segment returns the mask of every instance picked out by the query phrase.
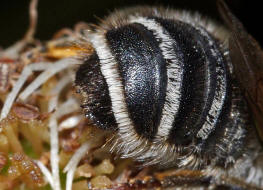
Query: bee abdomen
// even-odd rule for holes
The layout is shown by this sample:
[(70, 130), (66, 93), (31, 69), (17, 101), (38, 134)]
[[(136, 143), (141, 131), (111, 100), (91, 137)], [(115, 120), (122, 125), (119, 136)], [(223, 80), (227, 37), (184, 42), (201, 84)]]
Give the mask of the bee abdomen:
[[(92, 44), (98, 57), (100, 72), (95, 72), (100, 77), (100, 84), (93, 78), (91, 84), (103, 85), (99, 88), (104, 92), (102, 96), (92, 92), (83, 87), (84, 83), (78, 80), (77, 84), (94, 99), (92, 103), (97, 101), (96, 96), (100, 97), (97, 105), (108, 108), (104, 114), (104, 129), (115, 128), (120, 139), (119, 148), (125, 156), (137, 156), (142, 159), (157, 156), (164, 162), (161, 157), (167, 152), (173, 153), (171, 161), (175, 161), (181, 156), (188, 155), (192, 152), (210, 158), (207, 152), (220, 151), (224, 152), (226, 160), (230, 152), (236, 148), (230, 146), (228, 151), (216, 149), (221, 140), (219, 136), (223, 138), (227, 132), (232, 131), (226, 136), (229, 140), (238, 130), (234, 124), (237, 118), (230, 118), (234, 104), (232, 102), (232, 86), (228, 68), (229, 64), (225, 58), (220, 42), (202, 27), (197, 24), (191, 24), (167, 17), (162, 18), (154, 9), (147, 17), (143, 14), (132, 14), (117, 22), (116, 26), (112, 25), (102, 25), (100, 29), (88, 33), (88, 39)], [(93, 121), (101, 120), (101, 113), (89, 108), (88, 103), (84, 108), (92, 113), (86, 113), (87, 117), (92, 117)], [(245, 135), (245, 129), (238, 131)], [(109, 118), (109, 126), (105, 118)], [(236, 111), (237, 116), (243, 119)]]

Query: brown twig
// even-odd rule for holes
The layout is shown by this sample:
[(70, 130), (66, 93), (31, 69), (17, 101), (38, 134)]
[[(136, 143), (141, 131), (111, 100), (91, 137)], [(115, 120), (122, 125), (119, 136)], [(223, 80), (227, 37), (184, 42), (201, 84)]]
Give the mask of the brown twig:
[(23, 39), (17, 42), (13, 45), (0, 53), (0, 57), (6, 57), (15, 59), (18, 58), (19, 54), (19, 53), (28, 43), (33, 41), (34, 39), (34, 35), (36, 30), (37, 22), (37, 8), (38, 0), (31, 0), (29, 10), (29, 23), (30, 21), (29, 27)]
[(37, 10), (38, 0), (31, 0), (29, 10), (29, 21), (30, 21), (28, 30), (25, 35), (24, 40), (26, 41), (30, 41), (34, 39), (34, 35), (36, 31), (37, 23), (38, 14)]

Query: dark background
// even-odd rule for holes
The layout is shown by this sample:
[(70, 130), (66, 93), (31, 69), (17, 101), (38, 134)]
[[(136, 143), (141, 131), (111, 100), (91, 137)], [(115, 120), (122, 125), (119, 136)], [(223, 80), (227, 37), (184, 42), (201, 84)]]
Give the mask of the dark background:
[[(79, 21), (93, 22), (97, 22), (96, 16), (103, 18), (111, 9), (140, 4), (145, 5), (161, 5), (190, 10), (198, 11), (215, 19), (221, 21), (217, 11), (215, 0), (39, 0), (38, 10), (39, 14), (38, 25), (36, 37), (42, 40), (49, 40), (56, 31), (64, 27), (71, 27)], [(23, 36), (28, 26), (28, 10), (29, 0), (0, 0), (0, 46), (5, 47), (15, 42)], [(228, 0), (229, 4), (234, 12), (243, 23), (249, 32), (263, 45), (262, 34), (262, 29), (261, 29), (263, 22), (263, 6), (260, 6), (260, 1), (252, 0), (248, 1), (242, 0)]]

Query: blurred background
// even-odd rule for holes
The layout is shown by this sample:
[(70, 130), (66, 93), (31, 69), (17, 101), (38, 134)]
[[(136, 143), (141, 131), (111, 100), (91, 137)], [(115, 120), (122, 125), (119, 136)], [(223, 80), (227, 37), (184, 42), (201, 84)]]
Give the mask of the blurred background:
[[(73, 27), (77, 22), (82, 21), (96, 23), (97, 21), (96, 16), (102, 18), (112, 10), (118, 8), (141, 4), (142, 5), (162, 5), (176, 8), (192, 10), (193, 11), (198, 11), (205, 15), (209, 16), (216, 20), (220, 21), (216, 6), (216, 0), (39, 0), (38, 10), (39, 14), (38, 25), (36, 37), (41, 40), (47, 40), (51, 38), (55, 32), (64, 27)], [(28, 26), (28, 10), (29, 0), (0, 0), (0, 46), (7, 47), (19, 39), (23, 36)], [(263, 45), (262, 34), (262, 30), (261, 28), (263, 16), (263, 8), (260, 4), (260, 1), (252, 0), (249, 1), (245, 0), (227, 0), (228, 3), (233, 11), (244, 24), (248, 31)]]

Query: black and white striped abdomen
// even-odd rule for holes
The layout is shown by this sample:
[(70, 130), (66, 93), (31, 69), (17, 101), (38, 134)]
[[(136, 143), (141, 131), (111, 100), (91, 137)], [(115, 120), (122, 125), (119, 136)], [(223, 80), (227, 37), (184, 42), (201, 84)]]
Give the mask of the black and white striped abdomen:
[[(181, 20), (170, 17), (168, 13), (163, 17), (155, 10), (147, 13), (130, 13), (115, 23), (111, 19), (111, 24), (102, 26), (95, 31), (87, 33), (87, 37), (97, 53), (83, 64), (77, 72), (76, 83), (85, 97), (84, 107), (86, 116), (99, 127), (116, 131), (117, 137), (116, 144), (119, 151), (126, 157), (131, 156), (140, 159), (149, 159), (161, 162), (173, 161), (176, 166), (185, 165), (196, 161), (200, 157), (205, 157), (205, 162), (210, 162), (210, 157), (219, 154), (225, 155), (215, 160), (216, 164), (224, 164), (230, 162), (228, 156), (238, 147), (242, 147), (241, 138), (245, 137), (244, 119), (237, 105), (234, 105), (232, 100), (235, 93), (232, 92), (233, 86), (229, 72), (227, 59), (223, 54), (222, 42), (205, 29), (201, 24), (185, 22)], [(176, 162), (184, 155), (189, 155), (188, 162), (184, 164)], [(241, 137), (232, 142), (235, 132), (241, 133)], [(221, 145), (227, 147), (220, 151)], [(233, 146), (229, 147), (230, 140)], [(236, 153), (237, 158), (241, 153)], [(165, 159), (161, 157), (170, 157)]]

